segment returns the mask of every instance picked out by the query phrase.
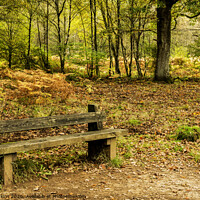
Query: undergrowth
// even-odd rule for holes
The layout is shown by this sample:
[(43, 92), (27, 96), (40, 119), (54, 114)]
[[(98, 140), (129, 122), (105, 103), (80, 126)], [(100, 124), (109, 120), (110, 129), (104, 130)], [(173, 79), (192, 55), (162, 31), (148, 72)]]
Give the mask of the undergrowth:
[(200, 137), (200, 127), (196, 126), (191, 126), (193, 127), (187, 126), (183, 126), (179, 127), (176, 131), (177, 132), (176, 137), (177, 140), (185, 140), (193, 142), (197, 141)]
[(11, 100), (13, 101), (17, 100), (20, 104), (29, 105), (37, 104), (41, 105), (45, 105), (51, 104), (52, 100), (56, 98), (58, 102), (66, 102), (71, 94), (73, 94), (73, 88), (71, 84), (65, 81), (65, 76), (62, 74), (48, 74), (41, 70), (30, 71), (26, 70), (20, 71), (22, 70), (13, 71), (15, 70), (7, 69), (0, 69), (0, 78), (6, 80), (2, 83), (4, 86), (4, 92), (9, 93), (9, 97), (7, 94), (7, 100)]
[(25, 180), (29, 180), (36, 177), (42, 178), (48, 180), (48, 177), (54, 174), (56, 174), (60, 171), (62, 171), (65, 169), (77, 168), (83, 165), (84, 162), (86, 162), (86, 152), (85, 147), (79, 144), (71, 146), (63, 146), (41, 150), (32, 151), (32, 152), (23, 153), (18, 156), (18, 160), (14, 162), (14, 170), (15, 174), (14, 178), (15, 182), (21, 182)]

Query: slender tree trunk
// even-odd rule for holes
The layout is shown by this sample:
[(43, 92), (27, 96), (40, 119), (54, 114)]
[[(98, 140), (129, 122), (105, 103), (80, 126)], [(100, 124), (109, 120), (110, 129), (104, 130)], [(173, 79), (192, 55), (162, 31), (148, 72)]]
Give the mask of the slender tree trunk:
[(121, 46), (122, 52), (124, 63), (125, 68), (127, 77), (129, 76), (128, 63), (126, 52), (126, 48), (124, 46), (123, 41), (123, 37), (122, 35), (121, 42)]
[(113, 60), (112, 54), (111, 43), (111, 37), (109, 34), (108, 38), (109, 48), (109, 56), (110, 60), (109, 65), (109, 76), (113, 75), (112, 74)]
[[(53, 0), (53, 4), (55, 4), (52, 6), (56, 13), (56, 21), (52, 21), (52, 24), (56, 27), (57, 41), (58, 54), (60, 59), (60, 63), (61, 73), (65, 73), (65, 68), (66, 50), (68, 42), (70, 29), (71, 25), (71, 14), (72, 4), (72, 0), (69, 0), (69, 10), (68, 8), (69, 13), (68, 30), (67, 29), (67, 19), (65, 11), (66, 11), (66, 6), (67, 0), (59, 1), (61, 0)], [(50, 3), (49, 5), (51, 5)]]
[(66, 33), (64, 42), (65, 48), (65, 56), (66, 54), (66, 49), (69, 39), (71, 27), (72, 15), (72, 0), (69, 0), (69, 11), (68, 24), (68, 28), (67, 33)]
[(142, 78), (143, 76), (139, 60), (140, 58), (140, 51), (139, 47), (140, 43), (140, 39), (141, 33), (138, 33), (138, 35), (136, 41), (135, 40), (136, 45), (136, 49), (135, 56), (136, 66), (139, 78)]
[(65, 65), (66, 55), (66, 47), (65, 43), (67, 28), (67, 19), (66, 14), (64, 9), (64, 28), (63, 32), (62, 45), (62, 49), (63, 47), (62, 52), (64, 65)]
[(113, 61), (112, 52), (112, 36), (110, 24), (111, 19), (110, 18), (110, 13), (108, 4), (108, 0), (105, 0), (105, 4), (106, 12), (103, 5), (101, 1), (100, 4), (101, 7), (100, 7), (104, 23), (105, 27), (107, 31), (108, 37), (109, 55), (110, 62), (109, 63), (109, 76), (113, 75), (112, 74)]
[(58, 30), (57, 29), (58, 33), (58, 45), (59, 53), (60, 61), (61, 73), (64, 73), (64, 66), (62, 52), (62, 43), (61, 34), (60, 19), (59, 9), (58, 7), (57, 16), (57, 24), (58, 28), (57, 26)]
[(39, 20), (37, 17), (37, 27), (38, 35), (38, 39), (40, 50), (40, 57), (42, 61), (42, 63), (40, 64), (44, 65), (45, 68), (45, 50), (43, 54), (42, 49), (42, 45), (41, 36), (40, 27)]
[(61, 20), (60, 18), (61, 14), (59, 4), (59, 0), (56, 0), (55, 3), (56, 8), (57, 22), (57, 29), (58, 45), (59, 55), (60, 61), (61, 73), (65, 73), (64, 68), (65, 63), (63, 59), (64, 59), (63, 56), (63, 46), (61, 32)]
[(8, 32), (10, 43), (9, 41), (8, 50), (8, 62), (10, 70), (12, 66), (12, 62), (13, 48), (13, 43), (12, 45), (13, 35), (12, 24), (9, 24), (8, 22)]
[(93, 0), (90, 0), (90, 9), (91, 17), (90, 15), (91, 19), (91, 61), (89, 67), (89, 76), (92, 77), (93, 75), (94, 57), (94, 38), (93, 23), (93, 19), (94, 21), (93, 16), (93, 10), (94, 6), (93, 4)]
[(43, 44), (44, 57), (43, 55), (44, 59), (43, 62), (45, 67), (46, 60), (45, 62), (46, 49), (46, 21), (44, 20), (42, 24), (43, 24), (43, 42), (44, 46)]
[(89, 63), (88, 62), (88, 58), (87, 49), (87, 45), (86, 32), (84, 23), (82, 14), (81, 13), (80, 11), (80, 15), (83, 29), (83, 33), (84, 35), (83, 34), (84, 38), (84, 44), (85, 54), (85, 58), (87, 62), (87, 67)]
[(129, 72), (128, 76), (131, 77), (132, 75), (132, 71), (133, 57), (133, 45), (134, 47), (133, 42), (133, 36), (131, 31), (130, 40), (131, 49), (130, 58), (129, 68)]
[(29, 18), (29, 27), (28, 31), (29, 29), (28, 42), (28, 47), (27, 58), (26, 69), (30, 69), (30, 58), (31, 44), (31, 38), (32, 24), (32, 13), (30, 13)]
[(95, 57), (95, 62), (96, 76), (99, 76), (100, 74), (98, 63), (98, 59), (97, 55), (98, 57), (97, 52), (98, 52), (97, 39), (97, 23), (96, 8), (96, 0), (94, 0), (94, 7), (93, 11), (94, 19), (94, 43)]
[(132, 71), (133, 55), (134, 40), (133, 39), (134, 22), (134, 13), (133, 6), (134, 0), (132, 0), (128, 3), (130, 3), (129, 8), (131, 12), (130, 15), (130, 37), (129, 35), (130, 43), (130, 61), (128, 61), (128, 56), (126, 52), (126, 49), (124, 45), (123, 38), (123, 34), (121, 34), (121, 45), (125, 68), (127, 77), (131, 77)]
[(46, 26), (46, 60), (45, 65), (46, 69), (49, 69), (49, 4), (48, 0), (47, 1), (47, 11)]
[(116, 48), (114, 58), (115, 56), (115, 71), (117, 74), (121, 74), (121, 72), (119, 68), (119, 51), (120, 41), (121, 29), (120, 14), (121, 4), (121, 0), (117, 0), (117, 23), (118, 27), (116, 28), (118, 28), (116, 38)]
[(13, 47), (9, 46), (9, 56), (8, 60), (9, 64), (8, 62), (9, 65), (10, 70), (12, 66), (12, 48)]
[(129, 77), (131, 77), (132, 73), (133, 56), (134, 51), (133, 53), (134, 45), (134, 39), (133, 41), (134, 37), (133, 35), (134, 23), (134, 10), (133, 8), (134, 4), (134, 0), (131, 0), (131, 6), (130, 4), (131, 14), (131, 18), (130, 20), (132, 21), (130, 22), (131, 24), (130, 40), (130, 46), (131, 50), (130, 55), (129, 72)]
[[(120, 13), (121, 7), (120, 9), (121, 4), (121, 0), (117, 0), (117, 14), (116, 18), (117, 22), (117, 30), (114, 29), (111, 16), (111, 11), (108, 5), (108, 0), (105, 1), (106, 5), (106, 11), (105, 13), (104, 7), (102, 3), (100, 3), (101, 7), (101, 11), (105, 26), (106, 30), (107, 28), (108, 35), (110, 60), (110, 64), (109, 75), (111, 75), (112, 61), (112, 54), (113, 54), (114, 59), (115, 63), (115, 71), (117, 74), (121, 74), (121, 72), (119, 66), (119, 52), (121, 33), (121, 26), (120, 17)], [(115, 34), (115, 38), (113, 40), (112, 36), (112, 32), (113, 33)], [(106, 13), (107, 11), (107, 15)], [(112, 51), (112, 53), (110, 52)]]

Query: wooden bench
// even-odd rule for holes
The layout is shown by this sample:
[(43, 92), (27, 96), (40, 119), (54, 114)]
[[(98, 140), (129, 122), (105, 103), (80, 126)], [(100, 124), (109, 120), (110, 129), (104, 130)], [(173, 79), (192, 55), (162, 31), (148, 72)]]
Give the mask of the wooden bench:
[(13, 183), (13, 170), (12, 163), (16, 160), (17, 152), (25, 152), (30, 150), (41, 149), (48, 147), (53, 147), (61, 145), (71, 144), (81, 142), (88, 142), (88, 157), (91, 159), (95, 159), (100, 153), (105, 152), (110, 159), (114, 159), (116, 156), (116, 137), (120, 135), (125, 135), (128, 131), (124, 129), (107, 129), (103, 130), (103, 120), (105, 120), (105, 114), (98, 112), (96, 105), (88, 105), (88, 113), (68, 115), (54, 116), (45, 117), (37, 118), (33, 118), (10, 120), (0, 121), (0, 134), (21, 131), (26, 131), (30, 130), (57, 127), (80, 124), (88, 123), (88, 132), (83, 133), (79, 133), (67, 135), (57, 136), (51, 136), (47, 137), (14, 142), (8, 143), (0, 144), (0, 160), (1, 176), (2, 176), (4, 185), (8, 185)]

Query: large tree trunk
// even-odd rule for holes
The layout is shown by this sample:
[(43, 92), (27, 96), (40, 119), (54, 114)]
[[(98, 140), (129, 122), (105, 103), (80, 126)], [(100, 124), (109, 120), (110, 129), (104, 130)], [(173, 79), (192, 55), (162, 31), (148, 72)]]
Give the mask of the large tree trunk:
[(171, 8), (165, 7), (161, 7), (157, 9), (157, 15), (158, 19), (157, 26), (157, 59), (156, 63), (155, 80), (160, 81), (168, 81), (170, 77), (169, 70), (169, 62), (170, 54), (171, 34)]
[(157, 15), (158, 20), (157, 23), (157, 57), (155, 75), (155, 80), (158, 81), (164, 81), (168, 82), (170, 80), (169, 65), (170, 52), (171, 40), (171, 9), (173, 5), (178, 1), (176, 0), (159, 0), (158, 2)]

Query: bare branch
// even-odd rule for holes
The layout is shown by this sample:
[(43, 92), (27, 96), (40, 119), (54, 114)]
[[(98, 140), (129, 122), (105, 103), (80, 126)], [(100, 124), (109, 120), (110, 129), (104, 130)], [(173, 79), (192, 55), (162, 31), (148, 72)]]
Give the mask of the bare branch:
[(194, 18), (198, 17), (199, 15), (200, 17), (200, 12), (198, 12), (198, 13), (192, 16), (190, 16), (186, 14), (181, 14), (181, 16), (184, 16), (191, 19)]

